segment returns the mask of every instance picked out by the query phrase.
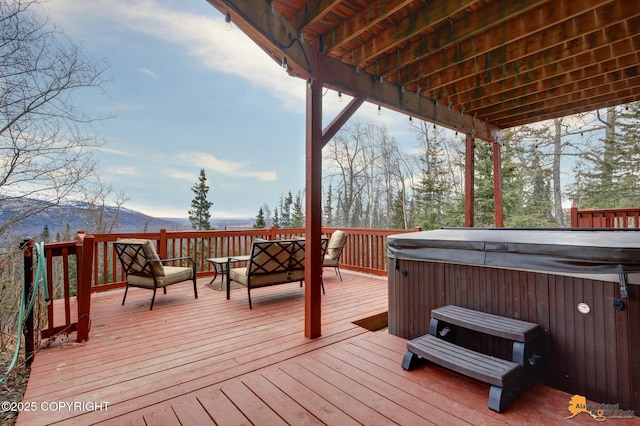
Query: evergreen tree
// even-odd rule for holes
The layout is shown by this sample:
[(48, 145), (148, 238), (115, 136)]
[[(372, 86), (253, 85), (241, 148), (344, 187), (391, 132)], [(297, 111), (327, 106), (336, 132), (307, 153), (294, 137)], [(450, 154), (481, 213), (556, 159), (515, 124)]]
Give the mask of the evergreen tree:
[(600, 118), (605, 128), (605, 135), (596, 146), (584, 154), (582, 159), (576, 168), (576, 174), (581, 178), (575, 185), (573, 191), (574, 199), (578, 201), (581, 208), (612, 208), (637, 207), (640, 203), (640, 178), (637, 172), (637, 166), (640, 161), (640, 131), (638, 127), (640, 123), (640, 103), (632, 103), (624, 110), (618, 111), (614, 108), (608, 108), (606, 118)]
[(71, 241), (73, 240), (72, 235), (70, 224), (67, 222), (65, 225), (65, 229), (62, 237), (63, 239), (63, 241)]
[(43, 228), (43, 230), (40, 236), (41, 241), (45, 243), (48, 243), (50, 240), (50, 232), (48, 226), (48, 224), (45, 224)]
[(281, 212), (280, 223), (280, 228), (291, 228), (291, 210), (293, 203), (293, 199), (290, 189), (285, 199), (281, 198), (281, 207), (280, 214)]
[(425, 230), (438, 228), (443, 226), (443, 222), (449, 217), (448, 213), (452, 189), (443, 159), (447, 157), (443, 149), (442, 136), (424, 122), (419, 131), (420, 140), (423, 144), (423, 151), (420, 157), (422, 171), (420, 180), (414, 189), (416, 202), (417, 223)]
[(525, 203), (523, 215), (526, 219), (526, 223), (521, 226), (534, 227), (547, 227), (556, 226), (553, 214), (553, 204), (551, 188), (550, 170), (541, 165), (540, 153), (535, 149), (533, 149), (532, 156), (528, 163), (534, 172), (530, 185), (531, 189), (525, 196)]
[(206, 182), (205, 170), (201, 168), (198, 182), (191, 188), (195, 195), (195, 196), (191, 203), (191, 210), (188, 211), (190, 221), (193, 229), (200, 230), (207, 230), (211, 229), (210, 220), (211, 217), (210, 210), (214, 203), (208, 201), (207, 198), (209, 187)]
[(392, 215), (389, 227), (392, 229), (405, 229), (405, 208), (404, 210), (405, 200), (404, 191), (399, 190), (396, 196), (393, 201)]
[(280, 228), (280, 219), (279, 214), (277, 206), (275, 209), (274, 207), (273, 225), (273, 227), (278, 228)]
[(296, 196), (295, 202), (293, 206), (293, 210), (291, 220), (291, 228), (301, 228), (305, 226), (304, 209), (302, 205), (302, 197), (299, 192)]
[(330, 183), (329, 188), (327, 194), (327, 198), (326, 198), (324, 210), (325, 226), (329, 226), (329, 227), (333, 225), (333, 218), (332, 195), (332, 187)]
[(262, 229), (266, 228), (266, 224), (264, 215), (264, 211), (262, 207), (261, 207), (256, 218), (256, 221), (253, 226), (254, 229)]
[(493, 173), (493, 161), (491, 144), (483, 141), (478, 141), (475, 145), (475, 174), (474, 181), (475, 185), (474, 204), (474, 223), (475, 227), (493, 227), (495, 224), (495, 215)]

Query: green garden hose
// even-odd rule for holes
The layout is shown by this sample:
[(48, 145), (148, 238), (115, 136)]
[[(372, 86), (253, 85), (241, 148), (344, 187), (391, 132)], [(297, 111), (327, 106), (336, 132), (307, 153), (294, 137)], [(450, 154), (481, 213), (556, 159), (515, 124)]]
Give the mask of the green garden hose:
[[(48, 286), (47, 282), (44, 243), (41, 242), (34, 245), (37, 256), (36, 273), (33, 291), (28, 306), (26, 306), (26, 294), (23, 287), (19, 310), (19, 317), (17, 335), (17, 340), (13, 358), (11, 363), (4, 376), (0, 379), (0, 383), (4, 383), (8, 375), (13, 369), (17, 362), (19, 353), (24, 322), (32, 310), (38, 291), (38, 287), (42, 281), (42, 285), (46, 302), (49, 302)], [(28, 279), (25, 275), (24, 280)]]

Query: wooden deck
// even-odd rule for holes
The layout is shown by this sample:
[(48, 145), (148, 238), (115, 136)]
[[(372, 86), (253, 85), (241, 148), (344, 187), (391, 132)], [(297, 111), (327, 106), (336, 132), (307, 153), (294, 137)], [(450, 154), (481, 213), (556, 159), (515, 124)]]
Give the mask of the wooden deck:
[[(584, 412), (567, 421), (570, 395), (541, 385), (534, 387), (504, 413), (499, 414), (487, 409), (489, 386), (430, 365), (408, 373), (400, 367), (407, 341), (382, 331), (370, 331), (353, 323), (387, 311), (387, 278), (344, 272), (342, 283), (328, 269), (325, 274), (326, 294), (323, 298), (322, 337), (312, 340), (304, 338), (304, 291), (295, 283), (256, 290), (252, 295), (254, 309), (249, 311), (245, 289), (233, 289), (231, 301), (225, 300), (225, 292), (208, 286), (208, 279), (199, 280), (199, 299), (195, 300), (189, 284), (169, 287), (167, 295), (158, 294), (153, 312), (148, 310), (151, 292), (140, 289), (130, 289), (125, 307), (120, 305), (123, 289), (94, 295), (92, 301), (92, 325), (89, 342), (81, 345), (73, 343), (73, 336), (37, 353), (23, 402), (35, 405), (36, 411), (22, 411), (17, 420), (18, 425), (63, 424), (215, 424), (300, 425), (304, 424), (369, 425), (398, 424), (416, 425), (427, 424), (513, 424), (593, 424), (594, 420)], [(636, 417), (623, 423), (640, 424)], [(93, 410), (92, 404), (102, 404), (103, 409)], [(61, 401), (75, 404), (68, 408)]]

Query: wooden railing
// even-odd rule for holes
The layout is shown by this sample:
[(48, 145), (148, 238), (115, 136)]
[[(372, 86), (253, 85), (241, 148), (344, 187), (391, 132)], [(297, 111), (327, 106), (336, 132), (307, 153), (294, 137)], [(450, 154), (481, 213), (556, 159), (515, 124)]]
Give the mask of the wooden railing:
[(592, 209), (580, 210), (576, 207), (571, 207), (571, 228), (607, 228), (630, 229), (640, 229), (640, 208), (616, 209)]
[[(51, 300), (47, 305), (47, 319), (45, 328), (41, 330), (41, 338), (48, 338), (60, 333), (66, 333), (77, 332), (77, 342), (87, 341), (90, 324), (90, 302), (92, 274), (91, 263), (94, 252), (94, 237), (79, 234), (77, 241), (46, 244), (45, 251), (47, 282), (48, 291)], [(75, 299), (75, 309), (72, 308), (72, 302)], [(75, 298), (71, 294), (75, 293)]]
[[(286, 239), (304, 235), (304, 228), (291, 228), (285, 229), (272, 228), (264, 229), (220, 231), (167, 231), (163, 229), (152, 233), (103, 234), (87, 235), (79, 230), (77, 242), (54, 243), (45, 245), (50, 293), (59, 299), (48, 305), (47, 314), (47, 328), (41, 331), (42, 337), (49, 337), (61, 332), (77, 331), (77, 342), (88, 340), (90, 321), (90, 296), (92, 292), (108, 290), (125, 286), (125, 277), (113, 247), (113, 242), (120, 238), (136, 238), (149, 239), (155, 242), (159, 256), (163, 258), (192, 257), (196, 262), (197, 276), (212, 276), (214, 271), (207, 258), (248, 254), (254, 238), (272, 239)], [(340, 262), (341, 268), (385, 276), (387, 271), (386, 239), (388, 235), (419, 231), (420, 229), (405, 230), (340, 228), (349, 235)], [(337, 228), (322, 228), (323, 235), (330, 236)], [(73, 284), (76, 284), (76, 308), (72, 306), (73, 294)], [(61, 288), (61, 294), (55, 295), (52, 290)], [(58, 271), (54, 272), (54, 264), (62, 265)], [(63, 280), (59, 285), (55, 280)]]

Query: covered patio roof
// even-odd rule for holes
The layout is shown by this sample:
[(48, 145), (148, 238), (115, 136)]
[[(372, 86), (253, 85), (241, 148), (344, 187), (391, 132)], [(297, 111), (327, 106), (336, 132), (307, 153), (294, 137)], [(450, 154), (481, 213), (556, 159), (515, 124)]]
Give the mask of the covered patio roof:
[[(466, 137), (465, 179), (465, 226), (473, 227), (474, 181), (474, 142), (476, 138), (493, 142), (495, 227), (503, 227), (500, 146), (503, 129), (640, 100), (640, 3), (636, 0), (473, 0), (260, 0), (206, 0), (231, 22), (242, 30), (278, 64), (287, 65), (290, 75), (307, 79), (306, 184), (306, 227), (305, 308), (305, 336), (320, 337), (320, 285), (321, 281), (320, 242), (322, 219), (322, 149), (363, 102), (367, 101), (464, 133)], [(327, 88), (353, 95), (353, 99), (326, 128), (322, 128), (322, 92)]]
[(497, 140), (502, 129), (640, 100), (640, 3), (634, 0), (501, 1), (497, 0), (377, 0), (373, 1), (295, 0), (274, 1), (228, 0), (207, 0), (257, 43), (277, 64), (286, 58), (290, 74), (304, 78), (320, 78), (325, 86), (431, 122), (490, 141)]

